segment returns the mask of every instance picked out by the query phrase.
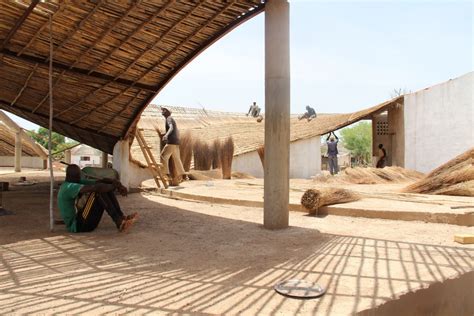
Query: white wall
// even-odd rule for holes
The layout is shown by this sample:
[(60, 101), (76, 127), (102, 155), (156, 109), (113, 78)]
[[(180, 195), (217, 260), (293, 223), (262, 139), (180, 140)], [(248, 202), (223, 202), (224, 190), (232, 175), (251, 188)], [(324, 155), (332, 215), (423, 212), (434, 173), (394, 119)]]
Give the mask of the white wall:
[[(71, 162), (72, 164), (76, 164), (80, 167), (82, 168), (88, 166), (96, 166), (100, 167), (101, 165), (101, 156), (97, 156), (84, 154), (85, 155), (78, 156), (80, 155), (71, 155)], [(86, 156), (90, 157), (90, 160), (88, 161), (81, 161), (80, 158), (84, 156)]]
[(473, 96), (474, 73), (472, 72), (463, 76), (409, 95), (405, 96), (404, 101), (405, 141), (405, 168), (417, 170), (423, 172), (428, 172), (474, 146), (474, 103)]
[[(290, 144), (290, 171), (289, 169), (290, 178), (309, 178), (321, 172), (321, 162), (320, 137), (318, 136), (313, 138), (292, 142)], [(263, 178), (263, 168), (258, 153), (255, 151), (234, 157), (232, 164), (232, 170), (247, 173), (259, 178)]]
[[(21, 167), (27, 168), (44, 169), (44, 164), (43, 159), (39, 157), (23, 156), (21, 158)], [(13, 167), (14, 165), (14, 156), (0, 156), (0, 167)]]

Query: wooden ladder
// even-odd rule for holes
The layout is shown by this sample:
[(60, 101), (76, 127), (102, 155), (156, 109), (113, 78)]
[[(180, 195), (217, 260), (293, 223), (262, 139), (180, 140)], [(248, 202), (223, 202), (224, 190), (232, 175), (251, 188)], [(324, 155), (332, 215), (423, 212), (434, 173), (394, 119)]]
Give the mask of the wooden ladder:
[(147, 144), (144, 137), (143, 132), (143, 128), (137, 128), (136, 138), (144, 156), (149, 168), (158, 187), (161, 188), (160, 181), (163, 183), (164, 188), (168, 188), (168, 183), (162, 174), (160, 169), (162, 165), (161, 163), (157, 163), (151, 151), (152, 147)]

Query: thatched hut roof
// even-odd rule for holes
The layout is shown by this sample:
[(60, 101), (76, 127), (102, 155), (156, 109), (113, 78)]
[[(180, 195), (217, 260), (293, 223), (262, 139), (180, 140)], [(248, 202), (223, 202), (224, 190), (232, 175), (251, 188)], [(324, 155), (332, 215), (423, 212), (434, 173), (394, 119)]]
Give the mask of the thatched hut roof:
[[(11, 130), (7, 126), (0, 122), (0, 156), (15, 156), (15, 131)], [(37, 144), (33, 144), (22, 139), (22, 155), (25, 156), (35, 157), (39, 156), (37, 152), (39, 148), (34, 148), (34, 146), (41, 147), (41, 145)], [(46, 152), (44, 148), (41, 149)]]
[(44, 127), (48, 126), (49, 108), (48, 91), (49, 39), (49, 12), (53, 16), (52, 36), (54, 56), (53, 60), (54, 112), (53, 130), (68, 137), (110, 153), (116, 141), (134, 132), (135, 125), (142, 111), (161, 89), (186, 65), (196, 56), (229, 31), (264, 10), (265, 0), (205, 1), (61, 1), (18, 0), (14, 1), (0, 1), (1, 16), (0, 25), (0, 108), (8, 111)]
[[(234, 156), (257, 150), (264, 143), (264, 130), (265, 122), (257, 122), (255, 118), (248, 117), (243, 113), (235, 113), (171, 106), (165, 106), (172, 111), (172, 116), (176, 121), (181, 134), (188, 130), (192, 133), (193, 138), (211, 142), (217, 139), (223, 140), (230, 136), (234, 139)], [(293, 115), (290, 120), (290, 142), (312, 138), (341, 128), (363, 119), (368, 119), (376, 113), (385, 111), (390, 107), (403, 103), (403, 97), (399, 97), (360, 111), (344, 114), (318, 114), (316, 119), (309, 122), (305, 120), (298, 120), (297, 116)], [(159, 137), (155, 130), (157, 129), (164, 134), (165, 122), (158, 105), (151, 104), (142, 114), (138, 126), (144, 130), (147, 143), (158, 151), (159, 145)], [(132, 145), (132, 155), (140, 160), (141, 151), (134, 141)]]

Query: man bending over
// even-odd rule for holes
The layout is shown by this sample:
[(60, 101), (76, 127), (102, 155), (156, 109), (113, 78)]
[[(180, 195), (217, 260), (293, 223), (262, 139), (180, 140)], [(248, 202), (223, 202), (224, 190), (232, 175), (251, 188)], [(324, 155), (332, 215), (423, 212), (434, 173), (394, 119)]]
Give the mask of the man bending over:
[(105, 208), (105, 210), (115, 223), (117, 228), (120, 232), (124, 232), (128, 230), (137, 218), (138, 214), (134, 213), (128, 216), (124, 215), (115, 196), (114, 191), (116, 190), (123, 196), (127, 196), (127, 189), (117, 180), (108, 179), (98, 180), (93, 180), (81, 179), (81, 171), (78, 165), (69, 165), (66, 170), (66, 178), (58, 193), (58, 204), (61, 215), (69, 232), (89, 232), (94, 230), (98, 226)]

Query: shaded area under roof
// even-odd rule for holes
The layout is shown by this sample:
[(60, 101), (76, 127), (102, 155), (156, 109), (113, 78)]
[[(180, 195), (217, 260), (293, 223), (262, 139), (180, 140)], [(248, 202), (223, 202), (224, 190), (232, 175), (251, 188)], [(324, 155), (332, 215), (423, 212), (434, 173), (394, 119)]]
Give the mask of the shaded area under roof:
[(54, 114), (53, 131), (112, 154), (114, 144), (120, 139), (133, 134), (138, 119), (142, 111), (163, 87), (188, 63), (213, 43), (241, 23), (264, 11), (265, 0), (208, 1), (66, 1), (52, 0), (47, 2), (19, 0), (15, 1), (0, 1), (1, 16), (0, 25), (0, 108), (44, 127), (48, 127), (49, 108), (48, 75), (49, 53), (49, 12), (53, 21), (52, 31), (54, 58), (53, 84)]

